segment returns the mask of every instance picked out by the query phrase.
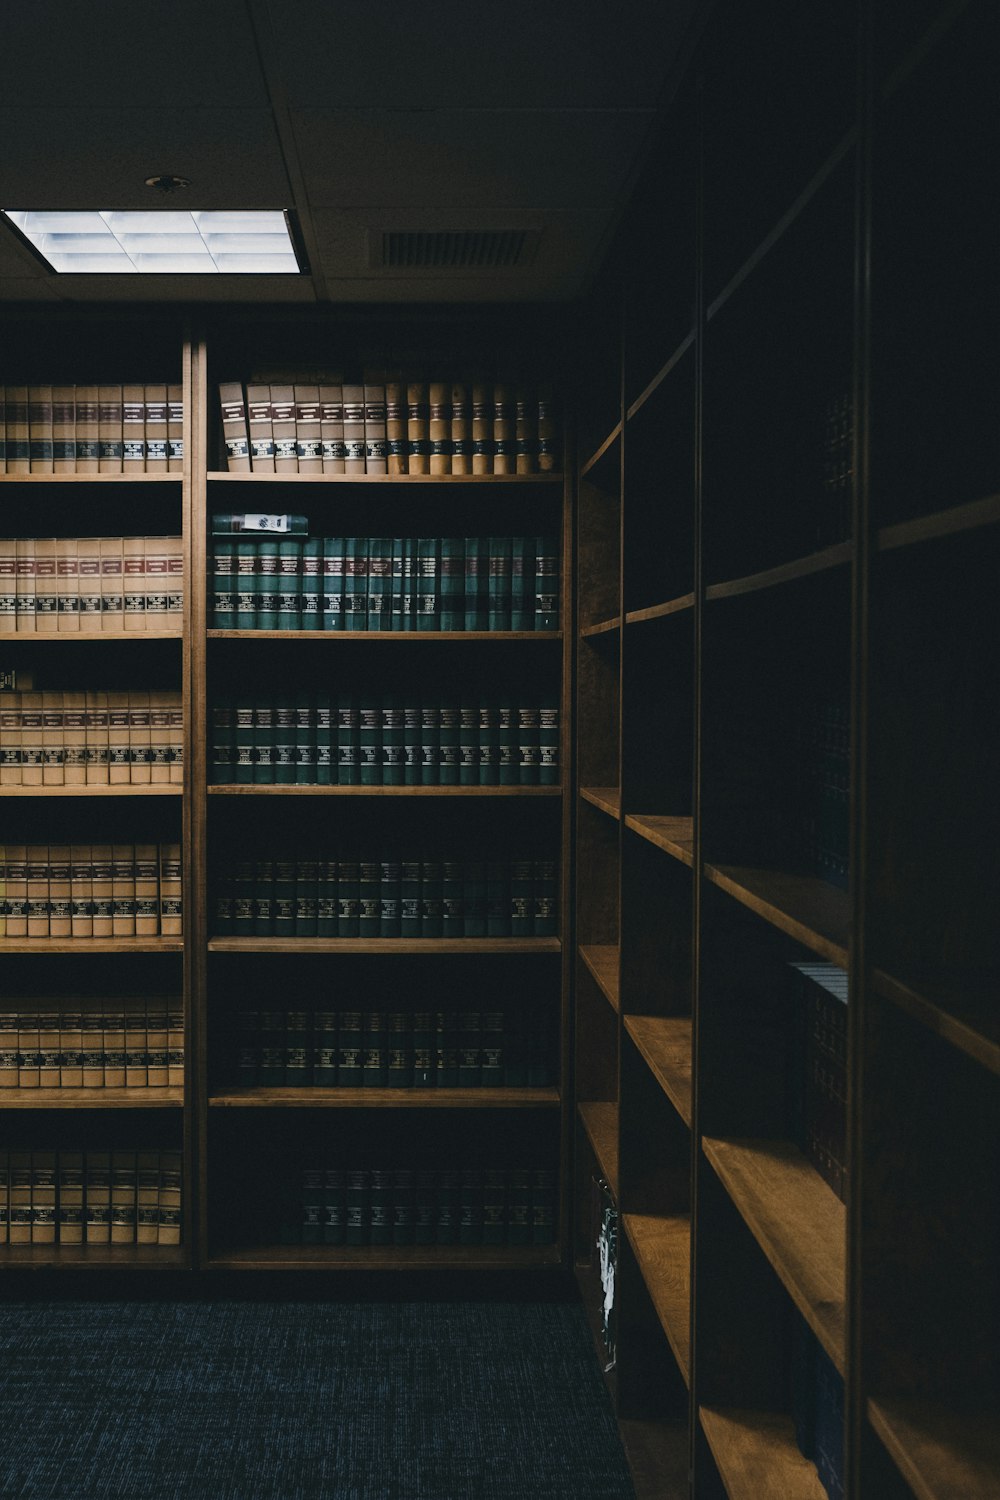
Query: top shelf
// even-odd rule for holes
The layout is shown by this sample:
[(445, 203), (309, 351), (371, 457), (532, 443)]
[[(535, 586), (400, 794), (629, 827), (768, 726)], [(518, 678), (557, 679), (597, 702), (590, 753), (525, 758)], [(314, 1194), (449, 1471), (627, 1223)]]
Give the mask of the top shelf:
[(459, 486), (515, 486), (562, 485), (564, 477), (561, 472), (503, 475), (492, 474), (482, 475), (399, 475), (322, 473), (318, 474), (254, 472), (209, 471), (206, 476), (209, 481), (245, 484), (304, 484), (366, 486), (375, 485), (407, 486), (416, 485)]

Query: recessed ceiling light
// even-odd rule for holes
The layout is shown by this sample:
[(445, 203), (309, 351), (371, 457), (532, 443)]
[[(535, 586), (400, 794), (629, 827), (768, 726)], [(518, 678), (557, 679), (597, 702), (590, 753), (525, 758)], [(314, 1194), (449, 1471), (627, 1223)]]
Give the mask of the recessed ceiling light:
[(158, 274), (298, 274), (301, 270), (284, 211), (200, 211), (155, 209), (81, 212), (3, 210), (8, 219), (57, 273)]

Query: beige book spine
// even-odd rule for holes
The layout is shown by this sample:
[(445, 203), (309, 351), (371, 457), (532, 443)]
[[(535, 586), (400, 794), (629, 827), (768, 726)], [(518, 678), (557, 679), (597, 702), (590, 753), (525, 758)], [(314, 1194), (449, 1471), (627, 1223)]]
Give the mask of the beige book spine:
[(28, 845), (26, 856), (27, 879), (28, 919), (27, 935), (29, 937), (49, 937), (49, 857), (47, 845)]
[(71, 385), (58, 385), (52, 387), (52, 425), (53, 473), (75, 473), (76, 465), (75, 440), (75, 387)]
[(454, 383), (451, 388), (451, 410), (450, 427), (451, 449), (451, 472), (456, 475), (464, 476), (471, 473), (471, 446), (469, 420), (468, 389), (464, 383)]
[(88, 690), (86, 694), (86, 785), (109, 785), (109, 760), (110, 756), (107, 693), (103, 690)]
[(185, 1081), (184, 1072), (185, 1047), (184, 1042), (184, 1021), (183, 998), (179, 995), (173, 995), (167, 998), (167, 1022), (168, 1026), (167, 1043), (168, 1072), (167, 1081), (171, 1087), (183, 1087)]
[(5, 848), (6, 856), (6, 937), (11, 938), (23, 938), (27, 936), (27, 895), (26, 846), (22, 844), (7, 844)]
[(122, 473), (123, 432), (122, 409), (122, 387), (118, 385), (99, 385), (98, 393), (99, 449), (100, 453), (99, 468), (100, 473)]
[(160, 1155), (160, 1185), (158, 1241), (160, 1245), (179, 1245), (181, 1241), (182, 1195), (182, 1171), (181, 1154), (177, 1151), (163, 1151)]
[(167, 998), (161, 995), (147, 996), (147, 1079), (149, 1087), (166, 1087), (169, 1080), (169, 1043)]
[(160, 631), (169, 628), (170, 622), (167, 606), (167, 597), (169, 577), (169, 543), (167, 538), (160, 536), (148, 536), (143, 539), (145, 590), (145, 628), (150, 631)]
[(84, 1231), (84, 1180), (82, 1152), (60, 1150), (58, 1160), (58, 1243), (65, 1245), (78, 1245), (83, 1243)]
[(85, 1244), (109, 1244), (111, 1236), (111, 1161), (109, 1152), (87, 1150), (84, 1165), (85, 1181)]
[(493, 473), (505, 475), (515, 473), (516, 467), (513, 412), (511, 390), (506, 383), (499, 382), (494, 385), (493, 394)]
[(130, 729), (129, 696), (127, 691), (112, 691), (107, 694), (108, 704), (108, 741), (109, 745), (108, 772), (109, 785), (122, 785), (130, 782), (131, 777), (130, 754)]
[(5, 846), (0, 845), (0, 938), (5, 938), (7, 934), (7, 910), (6, 906), (7, 894), (7, 879), (6, 850)]
[(164, 474), (168, 472), (168, 427), (167, 388), (165, 384), (146, 384), (144, 391), (145, 445), (146, 472)]
[(80, 626), (80, 606), (78, 542), (76, 538), (59, 538), (57, 545), (56, 565), (57, 583), (57, 630), (62, 633), (78, 633)]
[(145, 473), (145, 387), (139, 384), (125, 384), (122, 389), (122, 466), (125, 473)]
[(294, 387), (296, 434), (296, 451), (298, 472), (318, 474), (323, 471), (319, 388), (315, 385), (297, 383)]
[(101, 612), (101, 539), (96, 537), (78, 538), (76, 545), (79, 601), (78, 606), (78, 628), (81, 633), (97, 633), (102, 629)]
[(136, 1232), (136, 1152), (116, 1150), (112, 1153), (111, 1164), (111, 1244), (134, 1244)]
[(24, 786), (42, 786), (44, 781), (44, 755), (43, 702), (41, 692), (26, 692), (22, 695), (21, 716), (21, 781)]
[(101, 572), (101, 628), (103, 632), (121, 632), (123, 628), (123, 539), (119, 537), (104, 537), (99, 539)]
[(123, 537), (123, 580), (124, 630), (130, 632), (142, 632), (146, 630), (145, 537)]
[(71, 854), (69, 845), (50, 845), (48, 854), (49, 870), (49, 929), (51, 937), (66, 938), (71, 937)]
[(251, 472), (251, 463), (246, 405), (242, 382), (222, 382), (219, 386), (219, 394), (227, 468), (227, 472)]
[(182, 881), (181, 848), (179, 843), (162, 843), (160, 847), (160, 934), (164, 936), (182, 936)]
[(112, 846), (108, 844), (94, 844), (91, 848), (91, 861), (92, 883), (91, 893), (92, 913), (92, 935), (94, 939), (112, 937)]
[(53, 473), (53, 393), (51, 385), (38, 385), (29, 387), (29, 470), (33, 473)]
[(16, 629), (18, 633), (34, 633), (36, 628), (36, 617), (37, 595), (36, 584), (35, 537), (18, 537), (15, 542), (16, 554)]
[(429, 384), (429, 412), (428, 433), (430, 446), (429, 471), (436, 476), (452, 473), (451, 452), (450, 416), (448, 409), (449, 386), (444, 382), (432, 380)]
[(38, 1020), (38, 1050), (39, 1084), (42, 1089), (58, 1089), (61, 1083), (60, 1046), (61, 1042), (59, 1002), (51, 997), (40, 1001)]
[(7, 385), (6, 393), (6, 473), (11, 474), (27, 474), (30, 470), (29, 426), (28, 417), (28, 388), (24, 385)]
[(169, 744), (170, 750), (169, 779), (172, 784), (183, 785), (184, 779), (184, 760), (185, 754), (184, 737), (183, 707), (180, 693), (174, 693), (169, 708)]
[(23, 1245), (31, 1242), (31, 1208), (32, 1164), (30, 1151), (13, 1149), (9, 1155), (9, 1208), (8, 1212), (9, 1240), (10, 1245)]
[(477, 475), (493, 473), (493, 416), (492, 389), (480, 380), (472, 384), (471, 405), (472, 452), (472, 474)]
[(158, 1244), (159, 1233), (160, 1154), (156, 1151), (138, 1153), (136, 1174), (137, 1188), (136, 1221), (136, 1242), (140, 1244)]
[(125, 1021), (124, 1000), (120, 997), (106, 999), (104, 1003), (103, 1034), (104, 1086), (108, 1088), (123, 1088), (125, 1084)]
[(174, 693), (162, 690), (149, 690), (149, 747), (148, 751), (149, 779), (151, 784), (161, 785), (170, 783), (170, 706)]
[(75, 464), (77, 473), (98, 473), (100, 464), (99, 409), (99, 388), (94, 385), (76, 386), (75, 429)]
[(0, 538), (0, 635), (9, 635), (17, 632), (17, 549), (16, 538)]
[(16, 690), (0, 694), (0, 786), (8, 787), (22, 784), (21, 748), (22, 694)]
[(63, 694), (63, 705), (62, 718), (63, 722), (64, 784), (78, 786), (86, 784), (86, 694), (81, 691), (68, 691)]
[(251, 465), (253, 472), (275, 472), (275, 459), (272, 423), (270, 386), (266, 384), (248, 384), (246, 390)]
[(77, 996), (66, 996), (60, 1002), (59, 1023), (59, 1076), (60, 1086), (66, 1088), (80, 1088), (83, 1084), (83, 1039), (81, 1001)]
[(148, 1082), (147, 1059), (147, 1024), (145, 999), (140, 996), (128, 996), (125, 1001), (126, 1088), (145, 1088)]
[(135, 866), (135, 934), (138, 938), (156, 936), (159, 931), (159, 869), (158, 850), (156, 844), (140, 844), (135, 847), (134, 860)]
[(279, 473), (298, 473), (295, 422), (295, 408), (294, 389), (293, 385), (271, 384), (270, 395), (275, 471)]
[(387, 473), (396, 476), (407, 474), (407, 423), (406, 388), (402, 380), (397, 377), (388, 379), (386, 385), (386, 429), (387, 451)]
[(184, 574), (184, 557), (182, 536), (164, 538), (168, 578), (166, 604), (167, 628), (180, 634), (183, 630), (184, 622), (184, 602), (186, 582)]
[(343, 382), (339, 380), (334, 383), (319, 386), (322, 468), (324, 473), (345, 473), (343, 413)]
[(42, 693), (42, 715), (43, 785), (51, 786), (64, 785), (64, 760), (63, 693), (47, 691)]
[(58, 628), (57, 538), (36, 538), (35, 543), (35, 579), (36, 587), (35, 626), (36, 632), (47, 634), (56, 632)]
[(91, 848), (90, 844), (74, 844), (71, 848), (70, 882), (71, 886), (71, 934), (72, 938), (87, 939), (92, 938), (94, 930), (92, 906), (93, 882)]
[(10, 997), (4, 997), (0, 1002), (0, 1089), (18, 1088), (19, 1011), (17, 1000)]
[(135, 885), (135, 847), (130, 844), (114, 844), (112, 851), (112, 934), (114, 938), (136, 936), (135, 915), (136, 896)]
[(23, 1001), (18, 1020), (18, 1041), (17, 1045), (18, 1067), (17, 1085), (21, 1089), (37, 1089), (40, 1085), (39, 1032), (39, 1019), (36, 1002)]
[(429, 473), (429, 445), (428, 396), (426, 384), (420, 381), (409, 381), (407, 387), (407, 474), (425, 475)]
[(167, 468), (169, 473), (182, 473), (184, 462), (184, 435), (183, 388), (181, 384), (168, 384), (167, 389)]
[(344, 383), (343, 389), (345, 473), (359, 475), (365, 473), (364, 393), (364, 386), (354, 383)]
[(143, 689), (133, 689), (128, 692), (129, 708), (129, 780), (132, 785), (149, 785), (151, 781), (151, 717), (149, 692)]
[(104, 1088), (104, 1037), (103, 1014), (90, 1000), (81, 1015), (82, 1087), (91, 1088)]
[(515, 439), (516, 473), (521, 474), (535, 473), (536, 457), (536, 423), (529, 388), (523, 384), (516, 386), (514, 406), (515, 418)]
[(363, 389), (364, 396), (365, 466), (368, 474), (386, 474), (388, 453), (387, 432), (386, 391), (383, 374), (365, 374)]
[(34, 1150), (32, 1155), (31, 1202), (31, 1242), (35, 1244), (54, 1244), (56, 1237), (56, 1153), (51, 1150)]

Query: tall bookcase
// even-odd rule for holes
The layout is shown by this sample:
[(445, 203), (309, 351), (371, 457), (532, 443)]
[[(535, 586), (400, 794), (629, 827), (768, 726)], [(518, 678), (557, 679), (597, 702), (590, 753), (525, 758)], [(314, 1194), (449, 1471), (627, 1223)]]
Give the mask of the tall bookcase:
[[(784, 7), (779, 18), (723, 4), (707, 24), (588, 313), (580, 409), (577, 651), (576, 1262), (604, 1366), (590, 1183), (607, 1182), (619, 1211), (615, 1359), (607, 1373), (639, 1495), (984, 1497), (1000, 1490), (995, 1339), (1000, 1233), (995, 1187), (997, 1110), (996, 941), (986, 895), (997, 808), (990, 787), (992, 617), (1000, 480), (996, 133), (987, 121), (996, 86), (997, 18), (975, 1), (965, 5)], [(816, 975), (848, 996), (842, 1080), (804, 1127), (803, 1048), (811, 1014), (800, 976)], [(822, 1408), (824, 1429), (804, 1407), (803, 1390)]]

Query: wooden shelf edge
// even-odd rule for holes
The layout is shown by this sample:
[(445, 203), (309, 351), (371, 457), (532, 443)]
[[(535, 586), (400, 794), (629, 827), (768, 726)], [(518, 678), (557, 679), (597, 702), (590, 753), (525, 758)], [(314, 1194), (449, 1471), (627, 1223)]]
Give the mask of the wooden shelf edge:
[[(1000, 1026), (995, 1035), (989, 1032), (974, 1013), (964, 1016), (949, 1003), (945, 995), (935, 998), (931, 986), (917, 987), (876, 968), (872, 973), (871, 982), (873, 990), (948, 1043), (994, 1073), (1000, 1075)], [(980, 1010), (982, 1021), (997, 1024), (995, 1005), (995, 984), (984, 985)]]
[(937, 1407), (930, 1401), (910, 1400), (868, 1399), (867, 1411), (870, 1424), (918, 1500), (994, 1500), (1000, 1489), (1000, 1431), (996, 1418), (996, 1397), (991, 1408), (971, 1411)]
[(558, 1244), (520, 1246), (444, 1246), (392, 1245), (347, 1246), (341, 1245), (248, 1247), (219, 1252), (208, 1257), (206, 1270), (291, 1270), (300, 1271), (360, 1270), (383, 1271), (423, 1269), (434, 1270), (528, 1270), (558, 1267), (563, 1263)]
[[(763, 869), (705, 864), (705, 878), (770, 923), (821, 957), (846, 969), (848, 962), (847, 933), (849, 905), (846, 891), (813, 877)], [(831, 920), (825, 920), (822, 925), (812, 919), (818, 911)]]
[(853, 543), (848, 540), (830, 546), (816, 552), (750, 575), (707, 586), (705, 592), (706, 601), (716, 601), (740, 596), (774, 587), (809, 576), (849, 565), (853, 555)]
[(262, 1086), (258, 1088), (223, 1090), (209, 1095), (207, 1102), (210, 1108), (345, 1108), (358, 1109), (371, 1108), (438, 1109), (559, 1107), (561, 1101), (558, 1089), (551, 1087), (488, 1087), (459, 1089), (402, 1088), (274, 1087)]
[(252, 472), (232, 472), (225, 470), (209, 470), (205, 477), (210, 482), (264, 484), (377, 486), (397, 486), (407, 487), (412, 485), (453, 486), (512, 486), (560, 485), (565, 481), (562, 471), (539, 472), (528, 474), (443, 475), (321, 474)]
[(620, 1001), (618, 968), (620, 952), (617, 945), (580, 945), (578, 951), (581, 958), (598, 987), (616, 1013), (620, 1008)]
[(598, 638), (616, 633), (621, 630), (621, 616), (614, 617), (588, 626), (581, 627), (579, 633), (580, 639), (591, 639)]
[(693, 817), (644, 814), (627, 814), (624, 823), (641, 837), (692, 869), (694, 858)]
[(609, 434), (587, 460), (581, 466), (579, 470), (579, 479), (585, 479), (591, 471), (595, 468), (611, 449), (616, 441), (620, 438), (623, 424), (619, 420)]
[(691, 1129), (693, 1113), (692, 1052), (692, 1023), (689, 1018), (630, 1015), (623, 1020), (625, 1029), (659, 1085), (686, 1126)]
[(628, 611), (625, 617), (626, 624), (630, 626), (668, 617), (694, 608), (695, 594), (688, 593), (674, 599), (655, 605)]
[(910, 520), (881, 527), (876, 534), (876, 550), (890, 551), (970, 530), (991, 526), (1000, 522), (1000, 494), (994, 494)]
[(616, 787), (593, 787), (579, 786), (579, 794), (583, 799), (614, 819), (619, 821), (621, 816), (620, 797), (620, 789)]
[[(478, 643), (491, 642), (523, 642), (562, 641), (562, 630), (527, 631), (346, 631), (208, 628), (205, 633), (208, 639), (232, 639), (266, 641), (283, 640), (302, 640), (332, 642), (446, 642), (465, 641)], [(108, 639), (104, 636), (91, 639)]]
[(700, 1407), (699, 1420), (730, 1500), (763, 1500), (763, 1496), (783, 1500), (826, 1500), (826, 1493), (814, 1464), (801, 1453), (797, 1445), (793, 1420), (787, 1414), (767, 1411)]
[(725, 1140), (702, 1137), (702, 1151), (755, 1240), (841, 1375), (845, 1371), (846, 1209), (795, 1145), (783, 1140)]
[(634, 419), (668, 376), (695, 341), (695, 330), (691, 329), (665, 363), (635, 400), (626, 410), (627, 421)]
[(31, 797), (42, 798), (55, 797), (82, 798), (120, 796), (132, 797), (183, 796), (183, 789), (180, 784), (118, 785), (18, 786), (0, 785), (0, 799), (11, 797)]
[(627, 1213), (622, 1215), (622, 1222), (651, 1300), (685, 1383), (690, 1387), (690, 1335), (691, 1313), (690, 1281), (691, 1223), (689, 1216), (656, 1216)]
[(618, 1107), (615, 1103), (604, 1101), (580, 1101), (577, 1106), (578, 1116), (584, 1128), (600, 1170), (608, 1183), (614, 1198), (618, 1201)]
[(185, 1246), (121, 1245), (7, 1245), (0, 1248), (0, 1271), (17, 1269), (46, 1270), (112, 1269), (117, 1272), (123, 1270), (176, 1270), (189, 1269), (191, 1265), (190, 1253)]
[(211, 796), (277, 796), (420, 797), (541, 797), (558, 798), (563, 794), (562, 785), (488, 786), (451, 785), (437, 786), (392, 785), (364, 786), (357, 785), (297, 784), (209, 784), (206, 793)]
[(0, 640), (7, 642), (29, 642), (33, 645), (40, 643), (57, 642), (86, 642), (128, 641), (137, 642), (153, 640), (184, 640), (183, 630), (145, 630), (139, 631), (109, 630), (101, 632), (68, 631), (64, 632), (34, 632), (26, 631), (0, 632)]
[(184, 1108), (184, 1088), (175, 1085), (158, 1088), (143, 1087), (121, 1088), (0, 1088), (0, 1109), (7, 1110), (74, 1109)]
[(139, 938), (24, 938), (0, 938), (0, 954), (56, 953), (77, 955), (124, 952), (135, 953), (180, 953), (184, 951), (184, 938), (143, 939)]
[(122, 472), (102, 473), (34, 473), (20, 474), (0, 473), (0, 483), (59, 484), (86, 483), (101, 484), (157, 484), (168, 483), (180, 485), (183, 479), (181, 472), (160, 473), (143, 471), (135, 474)]
[(259, 952), (291, 953), (328, 952), (382, 954), (473, 954), (477, 953), (556, 954), (562, 952), (560, 939), (552, 937), (526, 938), (411, 938), (215, 937), (208, 940), (207, 947), (210, 952), (246, 953)]

